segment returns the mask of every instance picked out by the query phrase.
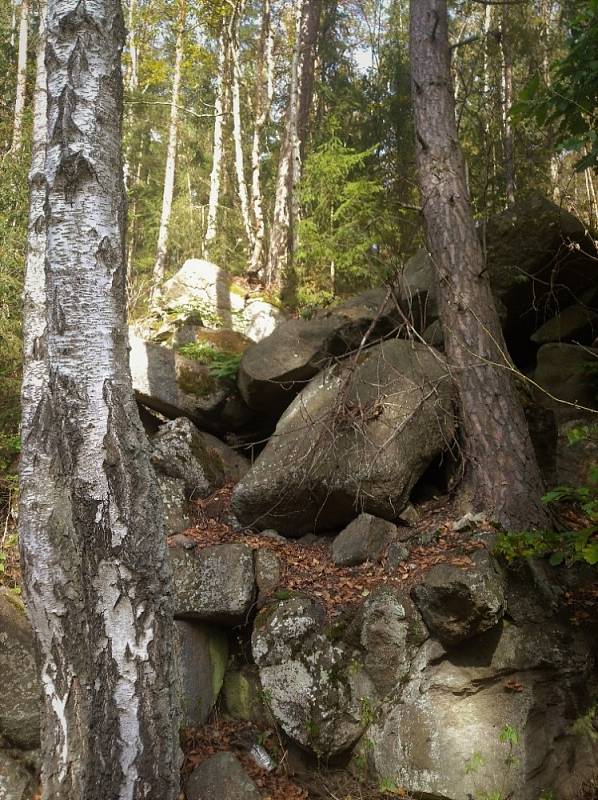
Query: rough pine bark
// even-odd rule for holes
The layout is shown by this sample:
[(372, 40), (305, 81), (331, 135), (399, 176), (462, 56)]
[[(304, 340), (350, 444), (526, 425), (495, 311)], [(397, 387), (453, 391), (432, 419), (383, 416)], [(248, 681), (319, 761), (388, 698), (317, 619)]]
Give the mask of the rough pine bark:
[(459, 395), (464, 456), (463, 499), (473, 507), (484, 511), (508, 528), (549, 527), (549, 520), (540, 499), (543, 486), (525, 419), (512, 378), (512, 366), (507, 353), (486, 270), (483, 252), (475, 229), (466, 186), (464, 161), (458, 140), (451, 83), (446, 0), (411, 0), (410, 46), (417, 160), (429, 249), (437, 271), (439, 307), (447, 357)]
[(13, 152), (17, 150), (21, 147), (23, 128), (23, 118), (25, 106), (26, 92), (27, 64), (28, 32), (29, 8), (28, 0), (21, 0), (18, 53), (17, 60), (17, 78), (15, 104), (14, 111), (12, 148)]
[(147, 445), (132, 394), (125, 309), (124, 230), (125, 205), (121, 155), (122, 79), (120, 65), (124, 28), (119, 0), (48, 0), (45, 60), (48, 81), (43, 76), (44, 58), (38, 59), (28, 254), (26, 271), (20, 534), (26, 600), (37, 643), (43, 696), (42, 770), (43, 800), (174, 800), (178, 794), (178, 729), (172, 663), (172, 611), (160, 495), (149, 461)]
[(161, 215), (158, 237), (156, 256), (153, 270), (151, 294), (151, 302), (156, 303), (160, 297), (162, 284), (164, 280), (167, 254), (169, 230), (174, 192), (178, 135), (178, 112), (184, 41), (184, 37), (187, 9), (187, 0), (182, 0), (179, 4), (179, 14), (175, 50), (175, 59), (171, 100), (168, 140)]

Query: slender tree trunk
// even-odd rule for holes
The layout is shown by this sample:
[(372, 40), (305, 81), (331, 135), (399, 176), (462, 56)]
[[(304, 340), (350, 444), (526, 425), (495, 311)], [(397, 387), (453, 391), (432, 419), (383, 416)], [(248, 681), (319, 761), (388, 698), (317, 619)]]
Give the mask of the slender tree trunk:
[(227, 69), (229, 44), (227, 33), (227, 25), (223, 21), (218, 46), (218, 63), (213, 142), (212, 167), (210, 181), (210, 191), (204, 248), (206, 255), (209, 255), (209, 248), (216, 236), (217, 230), (218, 210), (220, 191), (224, 134), (224, 112), (226, 103), (227, 87)]
[(515, 176), (514, 145), (513, 131), (510, 119), (510, 112), (513, 100), (513, 71), (511, 37), (509, 21), (509, 6), (506, 2), (502, 7), (501, 31), (500, 44), (502, 63), (502, 115), (505, 186), (507, 205), (512, 205), (515, 201), (515, 193), (516, 189)]
[(464, 453), (463, 498), (472, 506), (484, 511), (508, 528), (548, 527), (549, 521), (540, 499), (543, 487), (523, 412), (516, 393), (508, 357), (486, 270), (481, 245), (475, 228), (466, 187), (464, 161), (458, 139), (454, 114), (454, 100), (451, 84), (446, 0), (411, 0), (410, 42), (417, 159), (429, 248), (437, 271), (440, 317), (445, 337), (445, 351), (459, 395)]
[(18, 55), (17, 68), (16, 99), (15, 99), (13, 133), (12, 146), (13, 151), (19, 150), (22, 143), (23, 121), (26, 93), (27, 63), (28, 31), (29, 9), (28, 0), (21, 0)]
[(135, 91), (138, 87), (138, 53), (136, 41), (135, 24), (135, 20), (136, 0), (129, 0), (128, 17), (128, 45), (130, 62), (126, 77), (125, 84), (128, 91)]
[(152, 279), (151, 302), (156, 303), (160, 297), (162, 284), (164, 280), (167, 253), (169, 229), (174, 191), (178, 130), (178, 110), (187, 6), (186, 0), (182, 0), (180, 4), (176, 43), (168, 139), (161, 215), (156, 256)]
[(280, 151), (273, 218), (272, 222), (266, 279), (269, 285), (279, 285), (282, 276), (289, 272), (292, 259), (298, 212), (297, 187), (300, 179), (304, 142), (306, 136), (308, 113), (311, 101), (315, 52), (315, 42), (321, 14), (321, 0), (296, 0), (295, 5), (296, 38), (293, 57), (288, 106), (284, 133)]
[(251, 162), (252, 172), (251, 196), (254, 225), (254, 238), (248, 275), (254, 278), (258, 276), (261, 270), (265, 232), (265, 224), (261, 188), (261, 169), (260, 164), (263, 129), (268, 120), (273, 96), (273, 76), (274, 72), (273, 53), (273, 36), (271, 20), (271, 7), (270, 0), (263, 0), (259, 58), (255, 100), (255, 119), (252, 144)]
[(239, 58), (238, 32), (240, 19), (244, 6), (244, 2), (240, 2), (235, 9), (233, 22), (231, 28), (231, 44), (230, 48), (232, 73), (232, 93), (233, 138), (235, 153), (235, 168), (238, 192), (244, 228), (250, 246), (252, 249), (254, 237), (249, 205), (249, 196), (245, 174), (245, 168), (243, 148), (243, 134), (241, 110), (241, 95), (240, 86), (241, 72)]
[(159, 489), (149, 463), (147, 445), (133, 398), (128, 363), (123, 242), (125, 206), (121, 158), (121, 56), (124, 28), (119, 0), (105, 0), (84, 4), (74, 0), (50, 0), (47, 17), (47, 125), (45, 129), (43, 59), (38, 60), (30, 224), (25, 296), (25, 342), (21, 478), (20, 541), (27, 604), (38, 647), (43, 693), (43, 800), (174, 800), (178, 794), (178, 737), (172, 665), (172, 611)]

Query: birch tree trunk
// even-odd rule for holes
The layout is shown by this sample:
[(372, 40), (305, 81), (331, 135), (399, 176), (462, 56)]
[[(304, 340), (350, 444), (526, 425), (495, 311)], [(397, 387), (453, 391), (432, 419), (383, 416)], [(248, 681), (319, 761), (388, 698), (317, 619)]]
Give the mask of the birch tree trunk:
[(15, 151), (19, 150), (22, 143), (23, 121), (26, 93), (27, 61), (29, 9), (28, 0), (21, 0), (17, 70), (16, 96), (15, 101), (12, 145), (11, 149)]
[(205, 253), (207, 256), (211, 244), (216, 237), (223, 151), (224, 117), (224, 111), (226, 103), (227, 85), (226, 77), (228, 58), (228, 40), (226, 23), (222, 22), (222, 29), (219, 39), (217, 82), (215, 106), (212, 165), (210, 181), (210, 189), (204, 248)]
[(136, 0), (129, 0), (128, 17), (128, 45), (130, 62), (125, 81), (127, 90), (132, 91), (138, 89), (138, 58), (137, 43), (135, 31), (135, 18)]
[(463, 497), (470, 507), (482, 510), (508, 528), (523, 529), (550, 526), (541, 498), (543, 487), (525, 419), (511, 376), (511, 368), (486, 270), (481, 245), (475, 228), (466, 187), (464, 160), (458, 139), (454, 113), (454, 99), (451, 83), (446, 0), (411, 0), (410, 46), (417, 160), (429, 249), (436, 267), (440, 317), (444, 334), (446, 355), (459, 395), (464, 456)]
[(44, 58), (38, 58), (28, 253), (25, 286), (25, 334), (20, 514), (20, 540), (26, 599), (38, 649), (43, 693), (42, 779), (44, 800), (174, 800), (178, 794), (178, 735), (172, 665), (172, 611), (160, 495), (148, 456), (147, 445), (133, 398), (128, 363), (123, 242), (125, 207), (121, 157), (122, 81), (120, 67), (124, 30), (119, 0), (100, 0), (86, 5), (75, 0), (50, 0), (47, 13), (46, 82), (43, 78)]
[(153, 271), (150, 303), (155, 304), (160, 297), (162, 284), (164, 280), (167, 253), (169, 229), (174, 191), (178, 130), (178, 111), (185, 29), (187, 6), (186, 0), (181, 0), (180, 4), (175, 51), (175, 55), (167, 151), (161, 215), (157, 246), (156, 258)]
[(300, 178), (303, 149), (301, 136), (305, 137), (307, 114), (311, 100), (311, 88), (313, 81), (314, 52), (315, 34), (312, 38), (314, 20), (320, 20), (321, 0), (295, 0), (295, 44), (292, 64), (289, 97), (284, 133), (280, 153), (266, 277), (268, 285), (280, 285), (281, 277), (289, 272), (292, 255), (297, 216), (297, 198), (296, 189)]
[(235, 168), (242, 219), (245, 231), (250, 247), (253, 247), (253, 231), (249, 207), (249, 196), (245, 174), (245, 167), (243, 149), (243, 136), (241, 110), (241, 99), (240, 84), (241, 72), (239, 58), (238, 32), (240, 17), (245, 3), (241, 2), (236, 6), (232, 25), (230, 49), (232, 72), (232, 104), (233, 126), (233, 137), (235, 152)]
[(271, 20), (271, 7), (270, 0), (263, 0), (259, 57), (255, 101), (255, 119), (252, 144), (251, 162), (252, 174), (251, 195), (254, 226), (254, 238), (248, 274), (250, 278), (257, 278), (262, 268), (263, 249), (265, 234), (265, 223), (261, 187), (261, 168), (260, 164), (263, 129), (269, 118), (273, 95), (273, 76), (274, 72), (273, 53), (273, 36)]

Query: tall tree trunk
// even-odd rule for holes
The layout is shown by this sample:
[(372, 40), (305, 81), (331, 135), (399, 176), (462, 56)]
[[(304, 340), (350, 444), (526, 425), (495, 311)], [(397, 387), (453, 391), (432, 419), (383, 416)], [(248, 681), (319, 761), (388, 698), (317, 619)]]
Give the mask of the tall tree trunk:
[(282, 277), (288, 273), (292, 260), (297, 217), (297, 188), (300, 177), (304, 143), (313, 82), (313, 73), (315, 53), (315, 45), (321, 10), (321, 0), (295, 0), (295, 23), (296, 37), (292, 64), (289, 97), (284, 133), (279, 158), (274, 209), (271, 230), (266, 280), (269, 285), (279, 285)]
[(226, 22), (223, 21), (218, 47), (217, 85), (216, 89), (212, 165), (210, 183), (210, 189), (204, 248), (205, 253), (209, 256), (209, 248), (216, 236), (218, 216), (223, 151), (224, 129), (224, 115), (227, 91), (227, 71), (229, 43)]
[(135, 18), (136, 0), (129, 0), (128, 17), (128, 47), (130, 60), (125, 80), (125, 84), (128, 91), (135, 91), (138, 87), (138, 54), (135, 29)]
[(166, 161), (161, 215), (156, 256), (152, 277), (151, 302), (156, 303), (160, 297), (162, 284), (164, 280), (167, 252), (169, 229), (174, 191), (178, 130), (178, 109), (187, 7), (187, 0), (181, 0), (179, 10), (175, 51), (175, 62), (174, 67)]
[(273, 37), (270, 0), (263, 0), (258, 70), (256, 84), (255, 107), (255, 119), (252, 144), (251, 160), (252, 174), (251, 195), (254, 226), (254, 237), (248, 275), (253, 278), (258, 276), (262, 267), (263, 248), (265, 233), (265, 225), (261, 187), (261, 147), (263, 131), (269, 117), (273, 95), (273, 76), (274, 72), (273, 53)]
[(43, 692), (43, 796), (45, 800), (174, 800), (178, 794), (178, 737), (172, 665), (172, 611), (160, 496), (133, 396), (128, 363), (123, 242), (125, 206), (121, 158), (122, 79), (120, 70), (123, 24), (119, 0), (102, 0), (84, 5), (76, 0), (50, 0), (47, 17), (47, 129), (44, 123), (43, 59), (39, 58), (25, 304), (25, 348), (21, 476), (20, 539), (26, 598), (38, 648)]
[(515, 193), (516, 189), (515, 176), (514, 144), (513, 131), (510, 118), (510, 112), (513, 101), (513, 72), (512, 49), (509, 14), (509, 6), (506, 2), (502, 7), (502, 11), (500, 45), (502, 62), (502, 113), (505, 189), (507, 205), (512, 205), (515, 201)]
[(244, 6), (244, 2), (239, 2), (235, 8), (231, 29), (230, 46), (232, 77), (232, 93), (233, 138), (235, 153), (235, 168), (242, 219), (245, 231), (250, 247), (252, 247), (254, 238), (249, 206), (249, 196), (245, 174), (245, 168), (243, 148), (243, 135), (241, 109), (241, 94), (240, 87), (241, 71), (239, 57), (239, 48), (238, 35), (240, 19)]
[(27, 65), (28, 31), (29, 9), (28, 0), (21, 0), (18, 55), (17, 64), (17, 78), (13, 129), (12, 150), (16, 151), (20, 148), (22, 140), (24, 107), (25, 109)]
[(542, 482), (523, 412), (512, 380), (511, 363), (508, 357), (485, 266), (484, 257), (473, 219), (466, 187), (464, 162), (457, 134), (451, 83), (446, 0), (411, 0), (410, 44), (417, 159), (429, 248), (437, 271), (440, 318), (444, 334), (447, 359), (458, 391), (464, 452), (463, 498), (474, 507), (484, 511), (508, 528), (548, 527), (549, 521), (541, 502)]

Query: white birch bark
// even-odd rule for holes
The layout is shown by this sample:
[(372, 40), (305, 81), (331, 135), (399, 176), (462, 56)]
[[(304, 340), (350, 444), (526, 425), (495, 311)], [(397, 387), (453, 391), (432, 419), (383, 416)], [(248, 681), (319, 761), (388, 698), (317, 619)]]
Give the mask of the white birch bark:
[(501, 35), (500, 44), (502, 64), (502, 112), (505, 185), (507, 204), (512, 205), (515, 201), (515, 172), (513, 131), (509, 114), (511, 109), (513, 98), (513, 71), (510, 27), (509, 20), (509, 6), (505, 3), (502, 7)]
[(240, 17), (245, 3), (241, 3), (236, 7), (232, 29), (230, 53), (232, 65), (232, 88), (231, 95), (232, 99), (233, 137), (235, 153), (235, 168), (242, 219), (245, 231), (250, 247), (253, 247), (254, 238), (249, 206), (249, 196), (245, 174), (245, 168), (243, 148), (243, 132), (242, 127), (240, 82), (241, 72), (239, 56), (238, 32)]
[(20, 147), (22, 142), (23, 122), (26, 94), (27, 60), (28, 34), (29, 7), (28, 0), (21, 0), (18, 55), (17, 64), (17, 78), (13, 129), (12, 150), (17, 151)]
[(207, 256), (210, 245), (216, 236), (217, 231), (218, 209), (220, 189), (223, 149), (224, 119), (224, 110), (226, 102), (227, 83), (226, 78), (228, 55), (228, 40), (225, 22), (223, 23), (218, 45), (218, 62), (214, 125), (212, 165), (210, 181), (210, 189), (206, 230), (204, 242), (204, 249)]
[(286, 271), (288, 262), (291, 219), (291, 191), (295, 183), (293, 175), (294, 167), (294, 158), (297, 154), (299, 90), (299, 64), (301, 48), (301, 24), (303, 7), (305, 0), (295, 0), (294, 10), (295, 34), (295, 44), (293, 54), (288, 104), (283, 139), (281, 143), (277, 176), (274, 208), (271, 228), (266, 279), (266, 283), (271, 286), (279, 286), (281, 277)]
[(183, 53), (186, 12), (186, 0), (181, 3), (175, 50), (175, 57), (169, 127), (162, 205), (156, 257), (152, 279), (151, 302), (155, 303), (160, 297), (161, 287), (164, 280), (167, 253), (169, 229), (174, 191), (178, 130), (178, 109)]
[(268, 120), (273, 96), (273, 75), (274, 71), (273, 54), (273, 34), (271, 20), (271, 9), (270, 0), (263, 0), (259, 61), (257, 79), (255, 103), (255, 119), (252, 144), (251, 161), (252, 178), (251, 189), (252, 210), (254, 223), (254, 237), (248, 275), (256, 278), (261, 271), (265, 233), (265, 223), (261, 187), (261, 151), (263, 130)]
[(178, 736), (172, 667), (172, 616), (160, 494), (149, 461), (147, 446), (133, 398), (128, 362), (123, 241), (125, 205), (121, 158), (121, 56), (124, 28), (119, 0), (48, 0), (46, 57), (47, 81), (43, 80), (44, 58), (38, 57), (28, 256), (26, 269), (20, 539), (26, 598), (38, 648), (43, 694), (42, 784), (44, 800), (174, 800), (178, 794)]
[(130, 91), (135, 91), (138, 87), (138, 55), (135, 31), (135, 20), (136, 0), (129, 0), (128, 17), (128, 47), (130, 60), (125, 82), (126, 88)]

